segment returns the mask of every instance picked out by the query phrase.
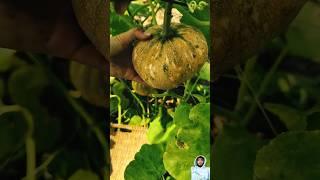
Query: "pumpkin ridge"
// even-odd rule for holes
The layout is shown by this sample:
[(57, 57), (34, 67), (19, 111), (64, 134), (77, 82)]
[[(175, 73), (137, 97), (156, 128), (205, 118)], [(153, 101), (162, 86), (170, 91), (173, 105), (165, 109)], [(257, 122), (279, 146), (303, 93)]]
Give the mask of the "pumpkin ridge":
[(161, 43), (160, 51), (159, 54), (161, 55), (163, 50), (164, 44), (165, 43)]
[[(168, 41), (171, 42), (169, 44), (173, 50), (175, 52), (173, 53), (179, 55), (179, 58), (181, 58), (181, 55), (176, 51), (176, 47), (173, 45), (173, 41), (172, 40)], [(176, 58), (173, 59), (173, 60), (175, 64), (177, 63), (176, 60)]]
[[(164, 63), (163, 66), (166, 65), (167, 66), (167, 70), (165, 71), (164, 72), (169, 80), (170, 80), (170, 73), (171, 69), (169, 69), (169, 64)], [(175, 47), (171, 45), (173, 44), (172, 40), (168, 40), (167, 43), (170, 47), (171, 50), (175, 52), (174, 53), (178, 55), (178, 53), (176, 51)], [(174, 57), (173, 62), (174, 60), (174, 64), (176, 64), (175, 61), (176, 61)], [(172, 62), (170, 61), (168, 62), (172, 64)]]
[(186, 40), (182, 35), (181, 37), (177, 37), (183, 40), (185, 42), (186, 42), (189, 47), (191, 47), (191, 48), (193, 52), (192, 54), (194, 54), (194, 52), (196, 52), (195, 46), (194, 48), (193, 45), (190, 41)]

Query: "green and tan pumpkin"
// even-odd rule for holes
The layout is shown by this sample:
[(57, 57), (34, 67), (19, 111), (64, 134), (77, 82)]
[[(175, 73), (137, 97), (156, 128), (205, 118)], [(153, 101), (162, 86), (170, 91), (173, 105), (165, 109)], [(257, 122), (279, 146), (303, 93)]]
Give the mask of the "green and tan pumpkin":
[(138, 42), (134, 48), (132, 61), (135, 69), (141, 78), (150, 86), (154, 88), (166, 90), (167, 89), (171, 89), (176, 87), (192, 77), (195, 73), (199, 71), (203, 65), (208, 59), (208, 48), (206, 40), (203, 34), (198, 30), (193, 27), (183, 24), (172, 23), (171, 26), (172, 33), (170, 37), (163, 38), (162, 34), (163, 30), (163, 27), (159, 25), (153, 26), (145, 31), (153, 35), (150, 40)]

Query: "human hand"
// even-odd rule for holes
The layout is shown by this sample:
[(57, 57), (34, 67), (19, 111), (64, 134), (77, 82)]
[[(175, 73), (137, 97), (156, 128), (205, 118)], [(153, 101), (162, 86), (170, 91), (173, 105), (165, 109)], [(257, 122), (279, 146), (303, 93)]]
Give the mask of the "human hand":
[(139, 82), (143, 82), (143, 81), (133, 68), (132, 59), (132, 47), (133, 49), (132, 42), (135, 40), (146, 40), (150, 38), (151, 34), (143, 32), (142, 30), (135, 28), (128, 31), (118, 35), (110, 38), (110, 75), (117, 77), (135, 81)]

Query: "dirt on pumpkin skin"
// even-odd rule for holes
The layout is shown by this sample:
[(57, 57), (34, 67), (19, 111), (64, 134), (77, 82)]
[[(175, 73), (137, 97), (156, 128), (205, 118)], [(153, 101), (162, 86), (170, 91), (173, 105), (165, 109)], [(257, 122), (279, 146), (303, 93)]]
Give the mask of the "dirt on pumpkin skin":
[(133, 51), (133, 64), (135, 69), (142, 79), (150, 86), (154, 88), (166, 90), (167, 89), (171, 89), (176, 87), (192, 77), (195, 73), (199, 71), (204, 63), (208, 60), (208, 48), (206, 40), (202, 33), (194, 28), (183, 24), (172, 24), (173, 33), (171, 37), (165, 39), (161, 38), (162, 26), (158, 25), (150, 28), (146, 31), (153, 35), (153, 38), (147, 41), (141, 41), (137, 43)]

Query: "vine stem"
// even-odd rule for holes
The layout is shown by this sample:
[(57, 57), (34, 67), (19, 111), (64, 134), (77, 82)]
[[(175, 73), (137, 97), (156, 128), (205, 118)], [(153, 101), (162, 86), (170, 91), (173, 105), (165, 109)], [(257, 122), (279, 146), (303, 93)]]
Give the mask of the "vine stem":
[(145, 118), (147, 114), (146, 113), (145, 107), (144, 106), (142, 102), (131, 90), (124, 80), (120, 79), (120, 80), (126, 87), (134, 98), (138, 103), (141, 108), (143, 116), (142, 114), (142, 121), (145, 122)]
[[(266, 120), (274, 135), (276, 136), (278, 134), (269, 117), (265, 111), (262, 104), (259, 99), (255, 93), (253, 88), (249, 82), (246, 78), (239, 65), (238, 67), (237, 65), (236, 69), (237, 73), (238, 73), (241, 80), (241, 81), (245, 81), (244, 82), (247, 86), (252, 95), (255, 102), (259, 108), (261, 112)], [(245, 123), (240, 124), (242, 125), (247, 125), (248, 122), (246, 120)]]
[(35, 141), (33, 137), (34, 127), (34, 123), (32, 115), (28, 110), (18, 105), (4, 105), (6, 106), (1, 106), (0, 113), (0, 115), (10, 112), (21, 112), (25, 118), (26, 123), (28, 128), (26, 134), (25, 140), (26, 152), (26, 180), (35, 180), (36, 160), (36, 148)]
[(246, 102), (245, 101), (246, 96), (248, 92), (248, 89), (246, 81), (248, 81), (248, 72), (251, 72), (255, 67), (257, 59), (257, 57), (255, 57), (253, 58), (248, 60), (248, 62), (246, 63), (244, 72), (239, 72), (242, 71), (240, 67), (236, 67), (236, 71), (240, 71), (238, 72), (238, 77), (241, 81), (241, 85), (240, 86), (238, 95), (237, 100), (237, 102), (234, 109), (236, 113), (237, 112), (240, 112), (244, 107)]
[[(110, 95), (110, 98), (116, 98), (118, 101), (118, 106), (117, 104), (118, 108), (118, 120), (117, 118), (118, 121), (119, 126), (120, 125), (122, 121), (122, 113), (121, 102), (121, 98), (117, 95)], [(120, 131), (120, 129), (117, 130)]]
[(56, 151), (49, 155), (45, 161), (38, 167), (36, 168), (35, 173), (34, 171), (35, 176), (41, 172), (42, 171), (44, 171), (55, 158), (62, 150), (63, 149), (60, 149)]
[(187, 102), (192, 94), (192, 93), (200, 78), (200, 76), (197, 76), (197, 78), (193, 85), (192, 84), (191, 90), (187, 93), (187, 97), (185, 98), (185, 102)]
[(143, 115), (142, 116), (143, 123), (145, 121), (146, 113), (144, 106), (141, 100), (130, 90), (131, 95), (134, 97), (140, 106), (142, 110)]
[(88, 112), (72, 97), (70, 95), (67, 88), (64, 85), (54, 74), (54, 73), (49, 70), (38, 58), (31, 54), (27, 54), (28, 58), (33, 62), (38, 65), (42, 67), (47, 73), (56, 87), (60, 92), (75, 111), (79, 113), (79, 115), (84, 121), (88, 126), (90, 130), (94, 133), (97, 139), (104, 150), (108, 150), (108, 146), (106, 137), (105, 136), (103, 131), (98, 127), (94, 118), (92, 118)]
[[(281, 63), (286, 55), (287, 55), (288, 49), (287, 47), (283, 48), (283, 49), (273, 65), (270, 70), (266, 75), (255, 97), (255, 99), (259, 100), (267, 88), (267, 87), (271, 81), (274, 74)], [(259, 104), (253, 103), (252, 104), (245, 117), (243, 123), (246, 124), (250, 121), (251, 118), (254, 114), (256, 110), (257, 106), (259, 106)]]
[(170, 34), (171, 29), (170, 28), (171, 21), (172, 15), (172, 10), (173, 2), (172, 0), (168, 0), (165, 10), (164, 18), (163, 29), (164, 31), (163, 32), (164, 38), (167, 38)]
[(152, 18), (152, 23), (151, 21), (152, 25), (156, 25), (157, 24), (156, 20), (156, 16), (155, 7), (152, 1), (153, 0), (149, 0), (149, 4), (151, 8)]

